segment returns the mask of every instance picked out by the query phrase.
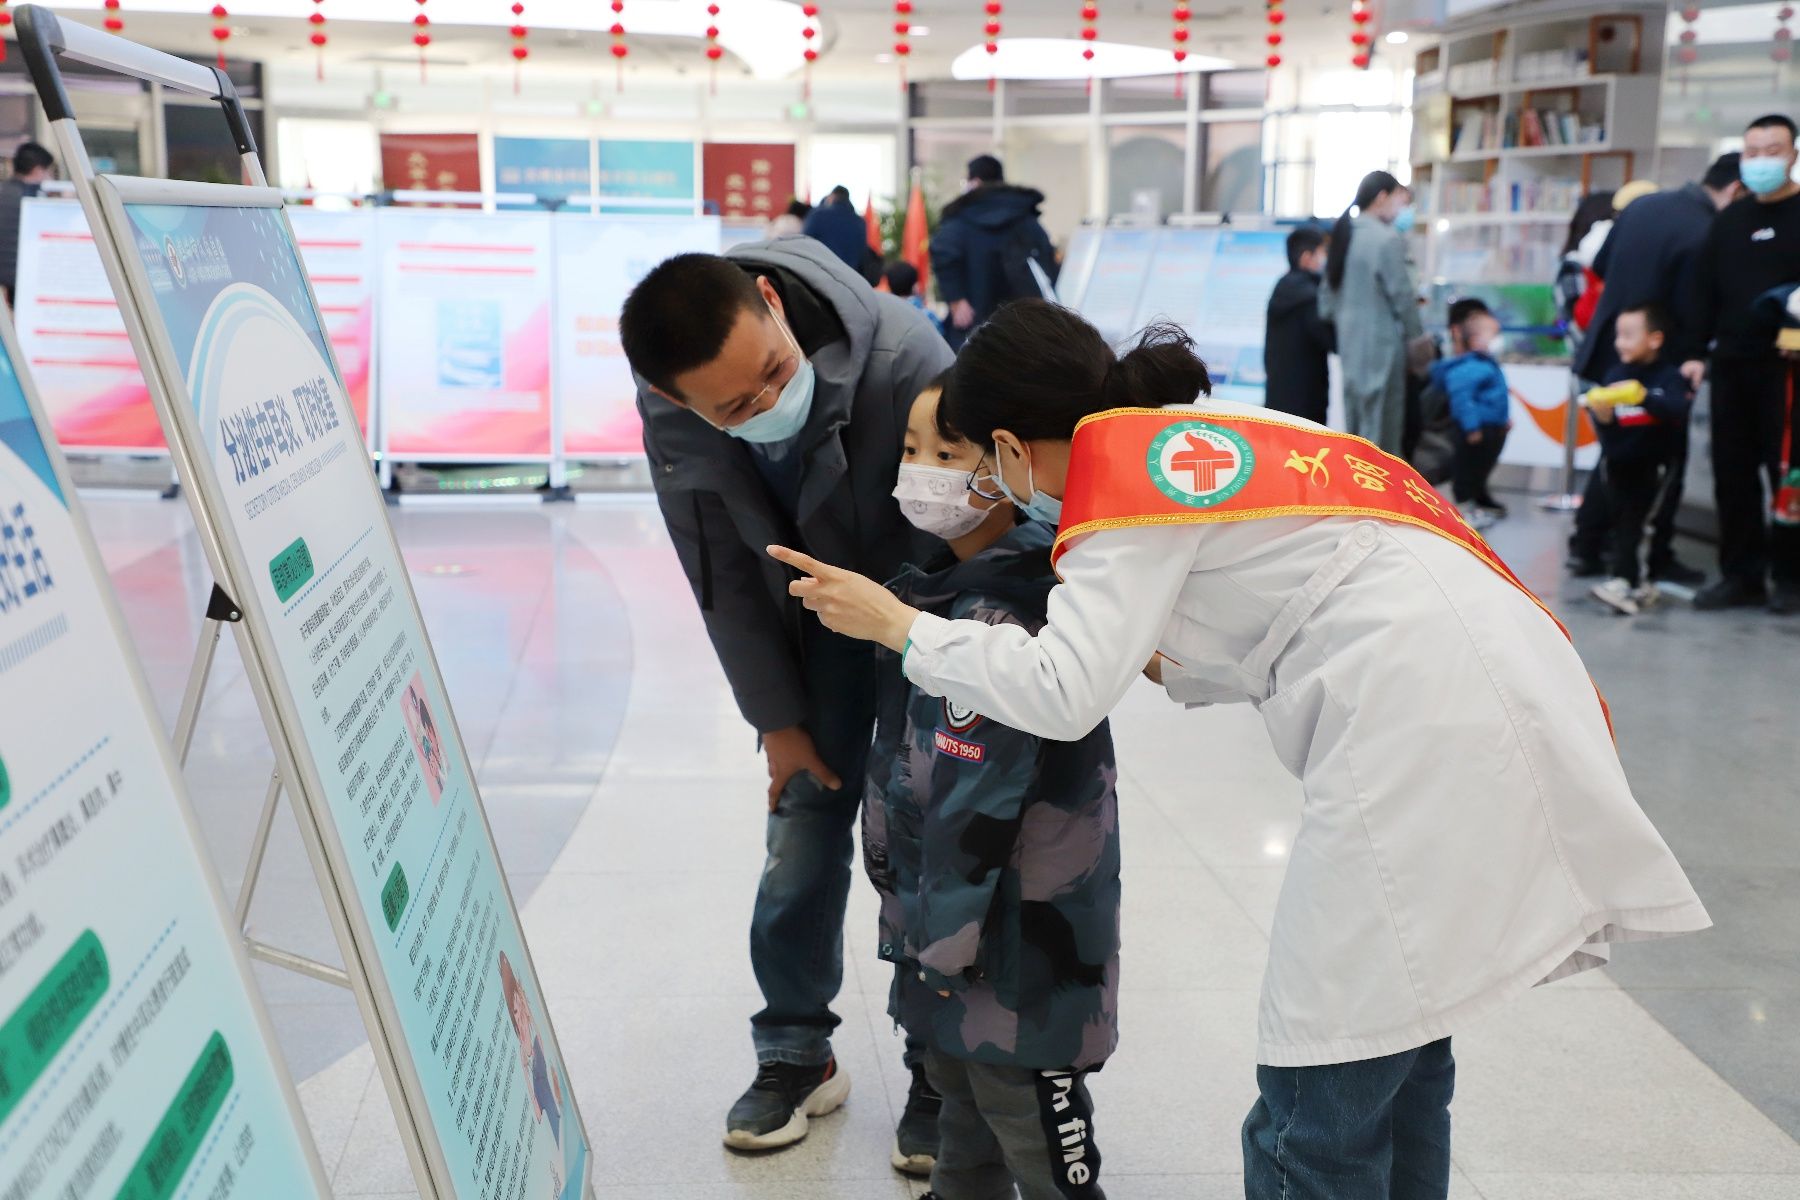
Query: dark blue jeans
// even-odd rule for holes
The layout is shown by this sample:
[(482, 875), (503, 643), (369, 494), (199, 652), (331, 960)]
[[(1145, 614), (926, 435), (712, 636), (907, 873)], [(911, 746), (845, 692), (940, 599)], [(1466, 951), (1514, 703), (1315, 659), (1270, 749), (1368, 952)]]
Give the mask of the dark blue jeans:
[(1449, 1038), (1398, 1055), (1350, 1063), (1300, 1068), (1257, 1067), (1260, 1097), (1243, 1126), (1246, 1200), (1445, 1200), (1451, 1172), (1449, 1107), (1454, 1091), (1455, 1068)]
[[(807, 772), (789, 782), (766, 826), (767, 856), (752, 918), (750, 959), (766, 1005), (751, 1020), (758, 1061), (820, 1066), (832, 1058), (830, 1035), (840, 1022), (830, 1007), (840, 989), (843, 973), (843, 930), (854, 855), (853, 833), (866, 776), (876, 708), (877, 668), (870, 647), (823, 632), (814, 625), (806, 638), (805, 674), (809, 698), (807, 728), (821, 757), (839, 776), (845, 786), (832, 792)], [(923, 1063), (923, 1045), (909, 1036), (905, 1056), (908, 1066)]]

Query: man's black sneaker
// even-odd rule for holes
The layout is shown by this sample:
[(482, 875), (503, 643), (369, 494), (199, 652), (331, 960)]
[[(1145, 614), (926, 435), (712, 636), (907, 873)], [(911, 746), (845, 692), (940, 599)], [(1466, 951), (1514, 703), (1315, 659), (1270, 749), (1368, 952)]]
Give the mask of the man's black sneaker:
[(1768, 602), (1769, 612), (1778, 615), (1786, 615), (1800, 612), (1800, 584), (1777, 582), (1774, 587)]
[(1768, 591), (1760, 584), (1728, 576), (1698, 591), (1694, 598), (1693, 605), (1696, 610), (1713, 611), (1739, 607), (1759, 607), (1768, 603)]
[(1706, 582), (1706, 572), (1677, 560), (1673, 559), (1652, 570), (1651, 576), (1658, 581), (1690, 587), (1698, 587)]
[(1609, 569), (1602, 559), (1595, 557), (1585, 557), (1572, 552), (1566, 560), (1565, 565), (1574, 578), (1588, 578), (1609, 575)]
[(748, 1151), (777, 1149), (798, 1142), (807, 1135), (809, 1119), (833, 1112), (847, 1100), (851, 1082), (834, 1059), (823, 1066), (798, 1066), (779, 1062), (761, 1063), (753, 1083), (730, 1110), (724, 1143), (732, 1149)]
[(906, 1105), (896, 1130), (896, 1139), (891, 1161), (896, 1170), (912, 1176), (929, 1177), (934, 1168), (939, 1146), (938, 1122), (943, 1098), (929, 1085), (922, 1067), (912, 1067), (912, 1080)]

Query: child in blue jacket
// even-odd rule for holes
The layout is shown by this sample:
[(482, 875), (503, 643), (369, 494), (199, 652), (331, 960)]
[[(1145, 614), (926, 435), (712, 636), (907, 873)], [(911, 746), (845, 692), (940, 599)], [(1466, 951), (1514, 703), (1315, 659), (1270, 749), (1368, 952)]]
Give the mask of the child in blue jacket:
[(1500, 349), (1500, 322), (1491, 313), (1481, 312), (1470, 316), (1463, 327), (1468, 351), (1439, 362), (1432, 367), (1432, 382), (1446, 392), (1457, 433), (1452, 470), (1453, 496), (1472, 525), (1482, 529), (1507, 513), (1505, 508), (1492, 495), (1487, 484), (1511, 429), (1509, 391), (1503, 372), (1494, 357)]

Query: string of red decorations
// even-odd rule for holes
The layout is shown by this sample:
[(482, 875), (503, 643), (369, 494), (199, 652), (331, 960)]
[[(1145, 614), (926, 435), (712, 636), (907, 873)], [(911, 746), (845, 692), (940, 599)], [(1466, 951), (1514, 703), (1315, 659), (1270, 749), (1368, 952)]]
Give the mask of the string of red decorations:
[(1268, 27), (1265, 40), (1269, 48), (1265, 61), (1266, 67), (1271, 70), (1279, 68), (1283, 62), (1280, 49), (1284, 41), (1282, 27), (1285, 21), (1285, 12), (1282, 5), (1282, 0), (1268, 0), (1266, 8), (1266, 20)]
[(418, 47), (421, 83), (426, 80), (426, 50), (432, 40), (428, 30), (431, 23), (424, 10), (426, 0), (417, 0), (420, 8), (413, 21), (415, 28), (413, 43)]
[(1003, 8), (1001, 0), (987, 0), (985, 7), (987, 19), (984, 25), (985, 43), (984, 47), (990, 67), (990, 75), (988, 86), (990, 92), (994, 91), (996, 86), (996, 78), (994, 66), (999, 47), (997, 41), (1002, 31), (1001, 19)]
[(707, 45), (704, 52), (709, 64), (709, 91), (716, 96), (717, 86), (717, 66), (724, 53), (723, 48), (718, 44), (720, 31), (717, 24), (720, 8), (717, 3), (709, 3), (706, 9), (709, 21), (706, 30)]
[(125, 22), (119, 14), (121, 7), (121, 0), (102, 0), (106, 15), (103, 21), (104, 28), (111, 33), (121, 33), (125, 27)]
[(1776, 12), (1777, 26), (1770, 52), (1771, 59), (1776, 64), (1774, 74), (1774, 86), (1776, 91), (1780, 93), (1783, 69), (1793, 58), (1793, 32), (1787, 24), (1795, 14), (1794, 8), (1788, 4), (1783, 4)]
[(611, 9), (614, 14), (614, 22), (610, 29), (612, 40), (610, 52), (616, 62), (616, 90), (622, 92), (624, 61), (629, 54), (629, 48), (626, 42), (626, 33), (622, 18), (625, 5), (623, 0), (611, 0)]
[(1688, 4), (1679, 11), (1679, 15), (1684, 25), (1679, 35), (1679, 45), (1675, 52), (1675, 58), (1682, 67), (1682, 86), (1684, 96), (1687, 88), (1689, 69), (1700, 57), (1697, 45), (1698, 33), (1694, 25), (1700, 15), (1700, 7), (1695, 4)]
[(819, 12), (817, 4), (809, 2), (803, 4), (802, 10), (805, 21), (802, 31), (803, 43), (803, 99), (810, 100), (812, 66), (819, 54), (816, 42), (819, 32), (817, 19)]
[(518, 95), (521, 90), (522, 66), (529, 56), (530, 52), (527, 40), (529, 31), (523, 22), (524, 6), (519, 0), (514, 0), (510, 10), (513, 16), (513, 22), (509, 31), (512, 39), (511, 56), (514, 61), (514, 94)]
[(1083, 26), (1079, 34), (1085, 44), (1081, 54), (1089, 67), (1089, 74), (1086, 91), (1091, 95), (1094, 81), (1092, 64), (1095, 58), (1095, 52), (1093, 44), (1098, 38), (1097, 22), (1099, 14), (1097, 4), (1092, 0), (1085, 0), (1081, 12)]
[(1354, 51), (1351, 61), (1356, 68), (1365, 69), (1370, 65), (1372, 58), (1370, 48), (1372, 39), (1369, 29), (1373, 14), (1366, 0), (1353, 0), (1350, 12), (1353, 28), (1350, 38)]
[[(7, 8), (7, 0), (0, 0), (0, 31), (13, 24), (13, 16)], [(5, 61), (6, 51), (4, 38), (0, 36), (0, 63)]]
[(309, 41), (316, 48), (316, 78), (322, 82), (324, 78), (324, 48), (329, 41), (324, 29), (326, 18), (322, 11), (323, 0), (313, 0), (315, 7), (308, 19), (313, 28)]
[(896, 38), (894, 52), (899, 70), (900, 87), (904, 91), (907, 85), (906, 63), (911, 51), (910, 39), (911, 27), (910, 16), (914, 10), (911, 0), (895, 0), (894, 7), (895, 16), (894, 31)]
[(229, 24), (229, 13), (223, 4), (215, 4), (211, 10), (211, 14), (214, 23), (211, 34), (217, 45), (217, 65), (222, 72), (226, 68), (225, 44), (231, 36), (231, 30)]
[(1187, 47), (1190, 37), (1190, 33), (1187, 22), (1191, 19), (1192, 11), (1186, 0), (1177, 0), (1172, 11), (1174, 26), (1172, 32), (1173, 49), (1172, 54), (1176, 65), (1175, 72), (1175, 95), (1180, 98), (1184, 93), (1185, 83), (1185, 69), (1183, 65), (1188, 57)]

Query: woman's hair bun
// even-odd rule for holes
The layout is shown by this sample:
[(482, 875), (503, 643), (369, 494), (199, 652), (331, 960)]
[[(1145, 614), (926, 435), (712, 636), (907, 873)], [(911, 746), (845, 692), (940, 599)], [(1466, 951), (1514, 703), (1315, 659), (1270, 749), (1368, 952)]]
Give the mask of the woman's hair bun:
[(1165, 322), (1150, 325), (1142, 331), (1135, 345), (1116, 361), (1106, 373), (1105, 390), (1108, 407), (1159, 407), (1194, 403), (1199, 397), (1211, 394), (1212, 382), (1207, 368), (1197, 353), (1193, 340), (1180, 326)]

